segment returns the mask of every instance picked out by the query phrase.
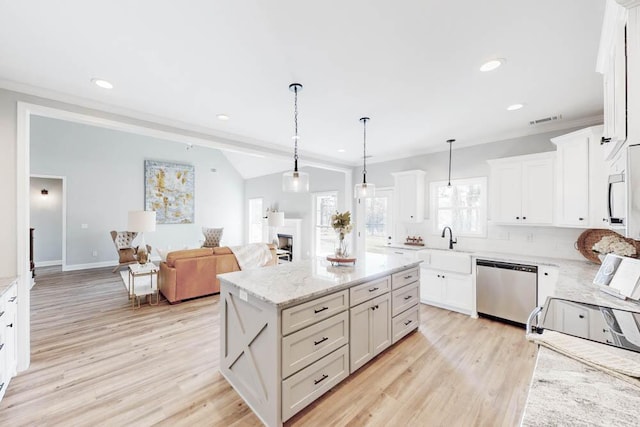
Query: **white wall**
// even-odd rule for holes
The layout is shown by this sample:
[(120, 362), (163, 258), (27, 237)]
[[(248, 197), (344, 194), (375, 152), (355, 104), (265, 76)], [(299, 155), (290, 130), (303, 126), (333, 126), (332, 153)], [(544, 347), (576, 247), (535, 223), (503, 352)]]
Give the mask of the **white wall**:
[[(310, 167), (300, 168), (309, 174), (310, 182), (310, 193), (283, 193), (282, 188), (282, 174), (278, 173), (256, 178), (245, 180), (245, 205), (248, 205), (248, 199), (262, 197), (264, 210), (269, 207), (285, 212), (285, 218), (302, 218), (301, 232), (303, 239), (301, 247), (303, 259), (310, 255), (311, 249), (312, 217), (312, 194), (316, 192), (338, 191), (338, 207), (340, 211), (351, 209), (350, 201), (346, 200), (345, 189), (346, 173)], [(248, 221), (248, 212), (245, 216), (245, 221)]]
[(33, 117), (31, 123), (31, 174), (67, 176), (67, 265), (74, 268), (88, 264), (116, 262), (117, 254), (109, 234), (110, 230), (127, 230), (127, 211), (144, 209), (144, 161), (148, 159), (193, 164), (195, 168), (195, 224), (159, 224), (155, 232), (145, 233), (146, 242), (154, 248), (178, 248), (198, 246), (202, 238), (201, 226), (224, 227), (222, 245), (235, 245), (243, 243), (243, 179), (219, 150), (196, 146), (188, 150), (184, 144), (92, 126), (43, 117)]
[[(487, 250), (501, 252), (576, 259), (584, 259), (574, 247), (574, 243), (583, 229), (543, 227), (502, 226), (489, 224), (487, 238), (458, 238), (459, 243), (455, 248), (478, 251)], [(555, 145), (550, 142), (550, 138), (568, 133), (577, 129), (568, 129), (469, 147), (457, 148), (453, 143), (451, 179), (489, 176), (489, 166), (486, 160), (556, 150)], [(369, 164), (367, 168), (367, 180), (379, 187), (393, 187), (394, 183), (392, 172), (417, 169), (426, 171), (425, 216), (430, 217), (429, 182), (448, 180), (448, 160), (449, 152), (445, 151), (386, 162)], [(421, 235), (427, 246), (438, 247), (446, 247), (449, 241), (441, 238), (441, 230), (435, 230), (431, 220), (428, 219), (419, 224), (403, 224), (400, 228), (402, 232), (400, 236), (393, 236), (395, 241), (403, 241), (407, 235)], [(362, 169), (354, 169), (354, 176), (357, 180)], [(443, 143), (444, 149), (448, 148), (448, 144)]]
[[(62, 179), (31, 177), (30, 182), (30, 225), (34, 229), (34, 260), (37, 267), (43, 265), (57, 265), (62, 263), (62, 236), (63, 192)], [(48, 194), (44, 196), (40, 193), (44, 189), (48, 190)]]

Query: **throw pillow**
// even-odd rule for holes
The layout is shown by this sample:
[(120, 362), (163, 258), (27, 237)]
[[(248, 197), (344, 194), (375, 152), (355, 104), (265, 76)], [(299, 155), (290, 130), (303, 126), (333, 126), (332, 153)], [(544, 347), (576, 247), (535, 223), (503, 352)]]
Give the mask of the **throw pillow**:
[(124, 248), (126, 249), (121, 249), (117, 252), (119, 252), (119, 263), (121, 263), (136, 262), (137, 260), (136, 256), (135, 249), (131, 248)]
[(209, 228), (203, 227), (202, 229), (205, 239), (204, 243), (203, 243), (202, 247), (206, 247), (211, 248), (220, 246), (220, 242), (223, 232), (223, 228)]

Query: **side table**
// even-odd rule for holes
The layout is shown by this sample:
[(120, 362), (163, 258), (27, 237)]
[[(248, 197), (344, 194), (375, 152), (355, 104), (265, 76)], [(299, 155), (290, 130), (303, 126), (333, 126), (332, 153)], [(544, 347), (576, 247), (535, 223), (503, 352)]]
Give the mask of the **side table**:
[[(144, 296), (148, 296), (150, 305), (159, 305), (159, 293), (157, 277), (159, 269), (156, 265), (151, 262), (144, 264), (130, 264), (128, 267), (128, 280), (126, 284), (129, 295), (129, 299), (132, 300), (132, 308), (135, 309), (140, 307), (139, 297)], [(153, 296), (155, 296), (155, 303), (153, 303)], [(154, 276), (155, 278), (155, 285), (154, 282)], [(147, 278), (149, 280), (143, 280)]]

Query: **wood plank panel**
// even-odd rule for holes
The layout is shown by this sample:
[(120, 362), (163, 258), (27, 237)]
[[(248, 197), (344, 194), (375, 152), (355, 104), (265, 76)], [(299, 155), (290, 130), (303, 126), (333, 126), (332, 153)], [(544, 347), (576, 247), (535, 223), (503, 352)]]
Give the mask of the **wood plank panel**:
[[(219, 296), (211, 296), (173, 305), (163, 302), (155, 307), (143, 304), (139, 310), (132, 311), (119, 276), (106, 269), (66, 272), (49, 268), (38, 270), (38, 281), (32, 292), (32, 363), (30, 369), (13, 379), (0, 406), (0, 426), (58, 425), (90, 426), (99, 425), (155, 425), (260, 426), (260, 422), (219, 372)], [(476, 319), (421, 304), (421, 323), (419, 331), (409, 335), (287, 422), (286, 426), (343, 425), (519, 425), (535, 360), (535, 346), (525, 341), (523, 330), (484, 319)]]

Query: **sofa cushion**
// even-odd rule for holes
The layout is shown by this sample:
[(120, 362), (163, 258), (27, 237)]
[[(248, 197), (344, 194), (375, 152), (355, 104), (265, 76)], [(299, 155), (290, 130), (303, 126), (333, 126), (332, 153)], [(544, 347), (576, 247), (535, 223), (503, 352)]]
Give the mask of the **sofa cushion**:
[(175, 267), (175, 261), (179, 259), (192, 258), (200, 257), (209, 256), (213, 255), (213, 248), (199, 248), (197, 249), (192, 249), (176, 251), (168, 253), (166, 258), (166, 262), (169, 267)]
[(202, 246), (208, 248), (219, 247), (224, 228), (210, 228), (202, 227), (202, 231), (205, 237), (205, 240)]

